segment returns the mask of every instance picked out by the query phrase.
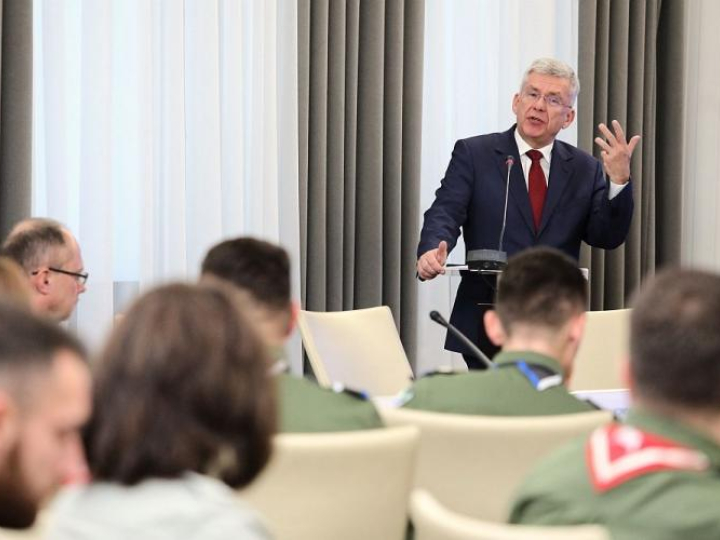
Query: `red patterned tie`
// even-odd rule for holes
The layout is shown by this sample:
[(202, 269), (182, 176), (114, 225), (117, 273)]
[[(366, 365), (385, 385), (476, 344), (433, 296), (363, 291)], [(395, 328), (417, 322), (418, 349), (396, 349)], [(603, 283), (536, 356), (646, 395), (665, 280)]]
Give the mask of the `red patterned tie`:
[(547, 190), (547, 185), (544, 173), (539, 160), (544, 156), (539, 150), (530, 150), (525, 153), (532, 161), (529, 173), (528, 190), (533, 213), (536, 234), (539, 230), (541, 220), (543, 207), (545, 202)]

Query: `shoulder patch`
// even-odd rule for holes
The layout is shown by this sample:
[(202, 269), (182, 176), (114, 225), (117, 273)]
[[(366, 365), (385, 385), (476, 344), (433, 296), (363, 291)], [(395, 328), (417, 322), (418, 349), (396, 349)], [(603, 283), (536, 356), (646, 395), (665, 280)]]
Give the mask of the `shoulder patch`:
[(586, 444), (586, 460), (591, 481), (596, 491), (601, 492), (607, 491), (631, 479), (654, 472), (668, 470), (705, 471), (711, 466), (705, 454), (688, 447), (628, 425), (610, 424), (594, 430)]

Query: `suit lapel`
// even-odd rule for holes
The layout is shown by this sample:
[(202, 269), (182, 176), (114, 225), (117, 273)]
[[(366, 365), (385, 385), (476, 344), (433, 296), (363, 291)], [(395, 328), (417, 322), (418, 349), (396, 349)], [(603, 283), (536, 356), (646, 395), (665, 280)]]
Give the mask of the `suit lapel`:
[(527, 227), (534, 233), (534, 223), (530, 201), (517, 146), (514, 137), (514, 130), (515, 126), (509, 130), (503, 133), (501, 140), (496, 148), (496, 158), (502, 174), (503, 183), (507, 177), (506, 159), (509, 154), (514, 157), (514, 164), (511, 171), (510, 180), (510, 197), (518, 208)]
[(559, 141), (556, 141), (554, 146), (548, 183), (548, 189), (539, 231), (537, 236), (540, 236), (547, 225), (563, 193), (568, 185), (574, 171), (573, 170), (571, 161), (573, 157)]

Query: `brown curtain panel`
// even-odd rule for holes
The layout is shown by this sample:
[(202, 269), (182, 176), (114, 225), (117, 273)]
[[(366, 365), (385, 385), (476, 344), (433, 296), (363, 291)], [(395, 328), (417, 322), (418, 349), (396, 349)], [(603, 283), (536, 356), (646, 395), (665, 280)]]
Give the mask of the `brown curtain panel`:
[(0, 30), (2, 34), (0, 60), (0, 237), (4, 238), (16, 221), (29, 216), (31, 209), (31, 141), (32, 115), (32, 0), (0, 0)]
[(415, 248), (419, 215), (424, 0), (298, 0), (299, 77), (301, 268), (303, 309), (315, 311), (336, 311), (388, 305), (392, 310), (409, 358), (413, 359), (416, 339), (416, 315)]
[(639, 134), (643, 137), (632, 158), (632, 186), (635, 198), (635, 212), (629, 236), (624, 246), (608, 252), (583, 246), (580, 265), (590, 267), (591, 283), (591, 310), (622, 308), (645, 276), (650, 275), (660, 266), (680, 262), (683, 143), (683, 100), (685, 28), (685, 0), (584, 0), (579, 3), (579, 75), (582, 88), (578, 100), (578, 146), (599, 157), (599, 150), (592, 140), (598, 135), (597, 125), (617, 118), (629, 136)]

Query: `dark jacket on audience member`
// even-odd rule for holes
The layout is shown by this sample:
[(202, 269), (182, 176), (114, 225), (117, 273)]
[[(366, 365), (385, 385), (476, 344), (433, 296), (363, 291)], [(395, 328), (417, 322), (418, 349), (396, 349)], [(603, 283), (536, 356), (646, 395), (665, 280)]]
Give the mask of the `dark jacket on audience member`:
[(522, 361), (549, 376), (561, 374), (560, 364), (550, 357), (530, 352), (502, 352), (494, 357), (495, 369), (456, 374), (437, 374), (425, 377), (417, 381), (409, 390), (412, 396), (403, 407), (445, 413), (480, 415), (520, 416), (550, 415), (585, 412), (596, 410), (593, 406), (576, 398), (569, 393), (564, 385), (558, 384), (544, 390), (537, 390), (531, 381), (518, 367), (517, 363)]
[(278, 390), (280, 410), (279, 431), (284, 432), (332, 432), (382, 428), (384, 425), (374, 405), (362, 397), (346, 392), (338, 392), (323, 388), (308, 380), (283, 373), (278, 376)]

